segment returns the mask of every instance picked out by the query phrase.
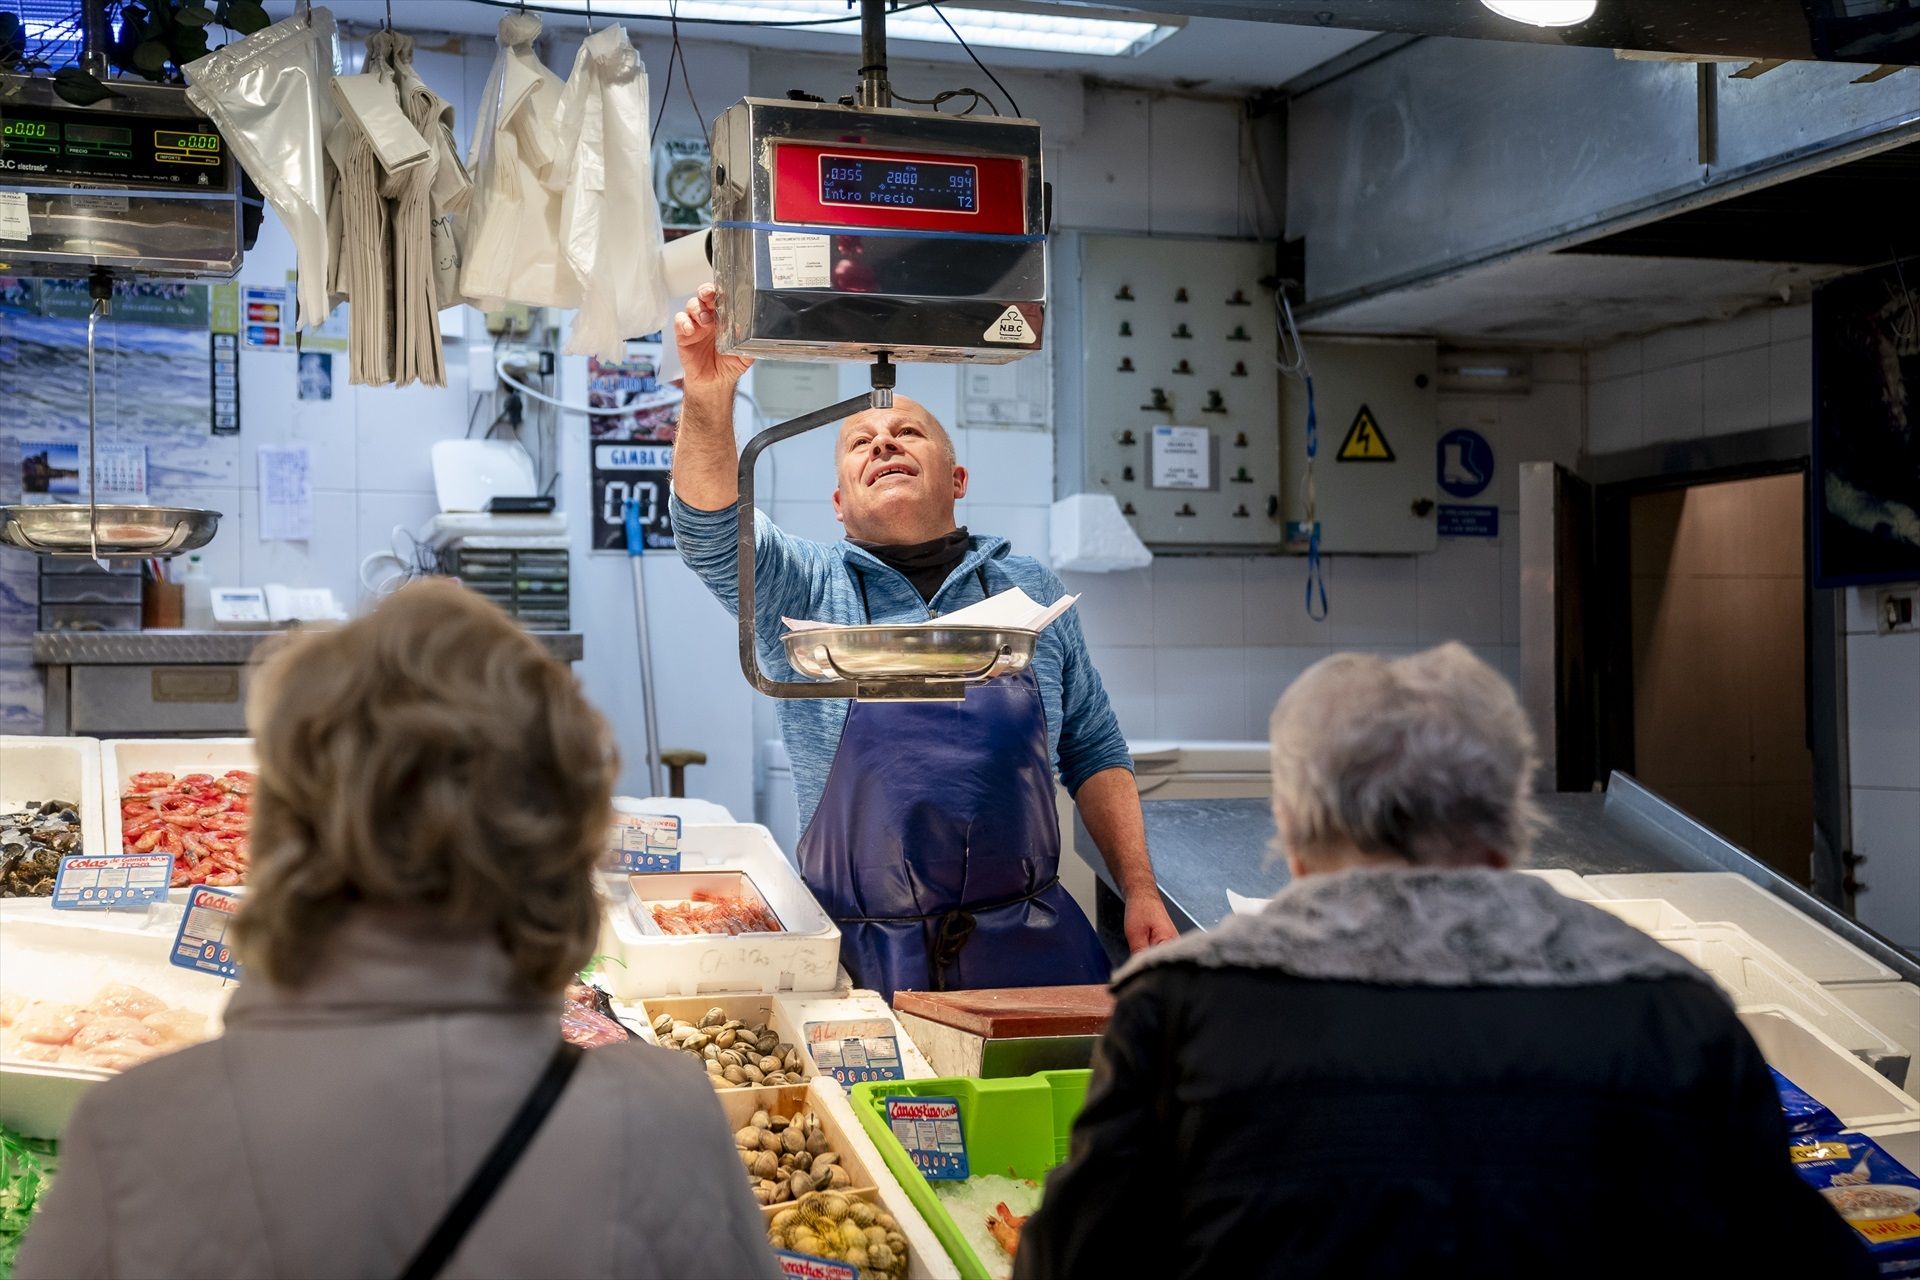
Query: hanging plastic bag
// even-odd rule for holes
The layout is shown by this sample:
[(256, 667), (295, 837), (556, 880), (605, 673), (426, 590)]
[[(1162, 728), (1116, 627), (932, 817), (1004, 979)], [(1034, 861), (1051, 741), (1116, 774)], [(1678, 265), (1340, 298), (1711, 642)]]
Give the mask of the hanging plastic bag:
[[(349, 351), (350, 383), (357, 385), (384, 385), (393, 381), (392, 239), (389, 206), (380, 189), (385, 175), (378, 162), (375, 146), (354, 115), (340, 113), (326, 137), (326, 148), (337, 172), (340, 212), (335, 250), (341, 263), (335, 285), (349, 303)], [(363, 73), (386, 85), (398, 108), (397, 88), (383, 54), (376, 54), (376, 42), (384, 33), (377, 32), (369, 38)]]
[(559, 237), (561, 194), (546, 183), (558, 148), (554, 128), (565, 86), (540, 60), (531, 48), (542, 30), (536, 13), (505, 14), (498, 27), (499, 50), (483, 93), (469, 156), (473, 185), (460, 280), (461, 292), (479, 308), (493, 311), (508, 302), (570, 309), (579, 305), (580, 291), (576, 278), (563, 262)]
[(565, 261), (580, 284), (581, 303), (564, 351), (614, 361), (624, 358), (626, 339), (654, 332), (665, 324), (668, 309), (661, 260), (663, 243), (651, 173), (647, 76), (624, 28), (614, 24), (583, 41), (561, 101), (558, 123), (559, 149), (546, 185), (562, 192), (561, 244)]
[(332, 14), (325, 8), (314, 8), (307, 17), (293, 16), (183, 66), (190, 102), (211, 118), (245, 170), (277, 213), (294, 240), (298, 270), (298, 323), (310, 329), (324, 321), (331, 306), (325, 139), (335, 114), (327, 84), (338, 68), (337, 34)]
[[(434, 194), (442, 158), (457, 165), (451, 154), (451, 107), (427, 86), (412, 66), (414, 39), (398, 33), (378, 32), (369, 38), (369, 57), (377, 44), (392, 72), (399, 106), (406, 121), (429, 145), (424, 164), (388, 174), (383, 191), (391, 201), (394, 252), (395, 385), (421, 382), (434, 386), (445, 386), (445, 364), (438, 319)], [(446, 187), (464, 202), (464, 183), (455, 180)], [(433, 146), (433, 140), (444, 133), (445, 148)]]

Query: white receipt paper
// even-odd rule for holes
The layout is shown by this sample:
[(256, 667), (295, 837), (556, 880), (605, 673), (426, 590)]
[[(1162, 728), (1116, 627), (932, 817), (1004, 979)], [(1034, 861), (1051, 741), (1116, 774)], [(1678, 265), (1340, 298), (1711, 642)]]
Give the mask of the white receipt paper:
[(29, 239), (31, 234), (27, 197), (25, 193), (6, 192), (0, 194), (0, 240), (17, 242)]
[(1247, 915), (1260, 914), (1272, 899), (1250, 897), (1228, 890), (1227, 897), (1231, 914)]
[(773, 232), (768, 235), (769, 267), (772, 282), (776, 288), (798, 288), (825, 287), (831, 284), (831, 239), (825, 235), (790, 232)]
[[(1042, 606), (1017, 587), (1000, 593), (978, 603), (928, 621), (888, 625), (919, 626), (975, 626), (1040, 632), (1061, 616), (1080, 598), (1077, 594), (1062, 597), (1051, 605)], [(846, 624), (799, 620), (783, 616), (783, 622), (793, 631), (819, 630)]]
[(263, 446), (258, 448), (259, 532), (261, 540), (308, 540), (313, 537), (314, 527), (310, 448), (305, 445)]

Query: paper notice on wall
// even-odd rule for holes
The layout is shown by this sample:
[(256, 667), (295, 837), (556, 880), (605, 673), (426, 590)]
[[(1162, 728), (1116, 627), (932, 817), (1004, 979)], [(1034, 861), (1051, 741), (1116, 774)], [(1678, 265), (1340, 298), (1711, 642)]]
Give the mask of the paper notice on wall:
[(755, 362), (752, 371), (754, 399), (763, 415), (771, 422), (784, 421), (831, 405), (842, 398), (839, 388), (839, 363), (761, 360)]
[(770, 277), (775, 288), (802, 288), (825, 287), (831, 283), (831, 238), (825, 235), (785, 232), (773, 232), (767, 236)]
[(1180, 426), (1154, 426), (1152, 430), (1150, 456), (1151, 465), (1150, 486), (1157, 489), (1206, 490), (1214, 488), (1212, 465), (1212, 433), (1208, 428)]
[(1048, 364), (1044, 358), (1022, 360), (1000, 365), (963, 365), (959, 418), (962, 425), (968, 427), (1009, 427), (1044, 430), (1048, 424), (1049, 381)]
[(261, 540), (308, 540), (313, 537), (314, 527), (310, 448), (305, 445), (262, 446), (258, 449), (259, 531)]

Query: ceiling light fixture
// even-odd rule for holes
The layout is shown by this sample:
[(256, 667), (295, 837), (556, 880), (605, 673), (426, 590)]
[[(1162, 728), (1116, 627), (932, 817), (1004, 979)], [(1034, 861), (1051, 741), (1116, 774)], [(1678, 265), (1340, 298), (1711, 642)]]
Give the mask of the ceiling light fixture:
[(1577, 25), (1586, 21), (1593, 16), (1597, 8), (1597, 0), (1481, 0), (1486, 7), (1502, 17), (1540, 27), (1564, 27)]
[[(941, 9), (967, 43), (976, 46), (1103, 56), (1136, 56), (1179, 30), (1185, 20), (1160, 17), (1145, 19), (1119, 11), (1089, 10), (1069, 16), (1037, 5), (1011, 5), (980, 8), (947, 2)], [(860, 16), (842, 0), (678, 0), (672, 8), (680, 20), (780, 26), (808, 23), (800, 29), (853, 36), (858, 35)], [(888, 39), (955, 45), (955, 36), (929, 7), (890, 12), (887, 17)], [(592, 12), (598, 17), (669, 19), (669, 0), (592, 0)], [(587, 0), (546, 0), (551, 5), (585, 11)]]

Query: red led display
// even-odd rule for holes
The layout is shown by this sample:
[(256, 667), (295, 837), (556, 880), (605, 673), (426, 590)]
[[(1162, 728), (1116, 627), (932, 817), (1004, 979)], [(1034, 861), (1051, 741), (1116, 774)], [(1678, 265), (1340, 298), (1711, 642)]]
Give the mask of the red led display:
[(779, 222), (851, 228), (855, 227), (1025, 235), (1026, 163), (1018, 157), (918, 153), (850, 145), (789, 142), (776, 145), (774, 163), (775, 217)]

